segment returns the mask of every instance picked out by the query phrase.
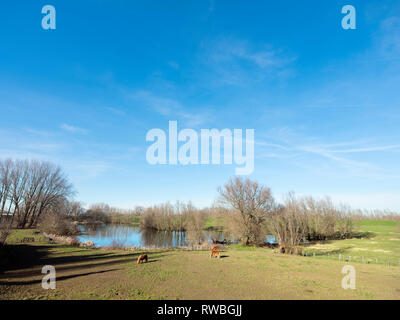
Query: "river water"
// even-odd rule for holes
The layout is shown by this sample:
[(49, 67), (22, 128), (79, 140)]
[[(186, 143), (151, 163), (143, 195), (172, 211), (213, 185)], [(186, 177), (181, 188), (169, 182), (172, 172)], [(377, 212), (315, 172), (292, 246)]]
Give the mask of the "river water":
[[(82, 225), (78, 226), (79, 230), (82, 234), (77, 237), (80, 242), (93, 241), (97, 247), (104, 246), (111, 246), (114, 244), (122, 245), (126, 247), (149, 248), (167, 248), (188, 246), (187, 232), (181, 231), (159, 231), (151, 229), (146, 229), (144, 230), (136, 226), (120, 225), (105, 224), (103, 225)], [(203, 231), (203, 236), (205, 240), (211, 242), (212, 238), (221, 241), (225, 238), (223, 232), (214, 231)]]
[[(184, 231), (158, 231), (151, 229), (146, 229), (144, 230), (136, 226), (104, 224), (102, 225), (79, 225), (78, 227), (82, 234), (77, 237), (80, 242), (93, 241), (96, 247), (119, 245), (126, 247), (149, 248), (160, 248), (183, 247), (189, 245), (188, 237), (188, 233)], [(238, 241), (227, 236), (223, 232), (217, 231), (203, 231), (203, 240), (210, 242), (214, 239), (221, 241), (225, 238), (233, 243), (237, 243)], [(267, 236), (267, 242), (274, 243), (274, 236)]]

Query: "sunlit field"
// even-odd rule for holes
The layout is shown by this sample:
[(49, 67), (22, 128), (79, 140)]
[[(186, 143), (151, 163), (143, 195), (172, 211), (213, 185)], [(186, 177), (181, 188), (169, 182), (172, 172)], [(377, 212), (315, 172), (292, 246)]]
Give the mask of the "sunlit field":
[[(8, 240), (7, 254), (2, 250), (2, 265), (6, 258), (9, 266), (0, 277), (0, 299), (7, 299), (400, 299), (400, 267), (398, 261), (400, 249), (399, 222), (366, 220), (360, 222), (360, 231), (369, 233), (368, 238), (329, 241), (306, 246), (309, 256), (299, 256), (275, 253), (273, 249), (265, 248), (247, 247), (239, 245), (226, 246), (221, 253), (221, 259), (209, 259), (209, 251), (165, 250), (132, 251), (120, 250), (85, 249), (63, 245), (51, 244), (40, 234), (34, 234), (34, 230), (13, 231)], [(43, 290), (41, 286), (42, 279), (41, 268), (45, 264), (55, 265), (57, 272), (57, 290)], [(344, 276), (341, 272), (343, 265), (352, 264), (356, 271), (356, 290), (342, 289), (341, 282)], [(149, 256), (149, 263), (137, 265), (136, 260), (138, 255), (146, 252)], [(33, 244), (21, 244), (20, 240), (27, 236), (36, 238)], [(343, 261), (338, 259), (339, 254), (343, 255)], [(364, 264), (360, 259), (361, 255), (365, 257)], [(347, 261), (349, 255), (352, 262)], [(386, 264), (391, 259), (391, 265)]]

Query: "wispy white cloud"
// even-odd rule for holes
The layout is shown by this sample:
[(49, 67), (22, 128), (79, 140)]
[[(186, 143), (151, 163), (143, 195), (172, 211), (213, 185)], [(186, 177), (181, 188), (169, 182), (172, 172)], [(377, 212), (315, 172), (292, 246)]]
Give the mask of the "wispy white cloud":
[(168, 64), (171, 68), (178, 70), (180, 67), (178, 63), (174, 61), (169, 61)]
[[(364, 156), (360, 162), (359, 157), (354, 158), (357, 154), (370, 153), (395, 152), (400, 151), (400, 144), (380, 144), (369, 142), (366, 140), (343, 141), (335, 143), (321, 143), (319, 139), (298, 134), (297, 136), (294, 131), (286, 127), (273, 129), (274, 136), (266, 135), (267, 141), (259, 140), (254, 143), (261, 149), (261, 158), (273, 158), (290, 159), (294, 161), (298, 161), (298, 165), (308, 167), (309, 157), (303, 157), (309, 155), (313, 155), (330, 161), (332, 165), (336, 165), (340, 168), (346, 168), (351, 173), (358, 176), (362, 175), (380, 177), (388, 176), (380, 166), (378, 157), (369, 158), (369, 162)], [(326, 166), (326, 162), (321, 162), (321, 168)], [(313, 165), (316, 171), (315, 162), (314, 161)], [(333, 170), (331, 166), (326, 169)], [(391, 173), (392, 177), (397, 173)]]
[(45, 153), (49, 153), (57, 151), (62, 149), (66, 147), (63, 144), (59, 143), (41, 143), (35, 142), (37, 143), (30, 143), (22, 145), (21, 146), (22, 149), (31, 150), (37, 151)]
[(60, 128), (66, 131), (73, 133), (79, 133), (84, 134), (88, 132), (88, 130), (75, 126), (67, 124), (66, 125), (65, 123), (61, 125)]
[(284, 58), (275, 50), (266, 48), (258, 50), (254, 49), (248, 41), (230, 38), (222, 38), (215, 41), (214, 45), (209, 52), (209, 58), (216, 62), (226, 62), (235, 63), (240, 61), (244, 62), (248, 62), (262, 69), (269, 69), (273, 67), (281, 67), (293, 61), (293, 58)]
[(329, 152), (336, 153), (351, 153), (370, 152), (380, 151), (393, 150), (400, 150), (400, 145), (385, 145), (383, 146), (372, 146), (356, 148), (352, 149), (332, 150)]
[(54, 136), (54, 132), (43, 130), (33, 128), (29, 127), (26, 127), (22, 128), (24, 131), (34, 136), (38, 136), (47, 138), (53, 136)]
[(204, 51), (201, 57), (201, 63), (205, 66), (205, 70), (208, 76), (208, 81), (225, 85), (233, 85), (242, 86), (248, 83), (254, 83), (254, 81), (261, 81), (268, 78), (273, 79), (289, 77), (292, 72), (289, 65), (297, 59), (284, 54), (279, 50), (275, 49), (270, 46), (264, 45), (256, 47), (249, 41), (245, 40), (225, 37), (221, 37), (217, 39), (203, 44)]
[(13, 159), (23, 159), (21, 160), (28, 159), (34, 159), (49, 160), (49, 156), (39, 152), (24, 150), (13, 148), (0, 148), (0, 159), (12, 158)]
[(383, 57), (388, 58), (400, 59), (399, 54), (400, 56), (400, 18), (396, 16), (392, 16), (383, 20), (381, 23), (380, 29), (376, 38), (375, 39), (379, 54)]
[(371, 164), (366, 162), (356, 161), (333, 155), (331, 150), (309, 145), (306, 146), (296, 146), (295, 149), (297, 150), (315, 154), (320, 156), (338, 163), (344, 166), (351, 168), (359, 169), (362, 168), (377, 168)]
[(170, 98), (158, 96), (154, 95), (153, 93), (149, 91), (140, 90), (130, 95), (130, 99), (131, 98), (144, 104), (158, 113), (165, 116), (169, 116), (178, 111), (183, 110), (183, 106), (176, 100)]
[(93, 161), (85, 161), (87, 162), (73, 163), (71, 169), (72, 169), (79, 173), (79, 176), (84, 177), (86, 178), (84, 179), (90, 179), (95, 178), (99, 176), (112, 167), (110, 163), (102, 161), (103, 162)]
[(255, 141), (255, 143), (253, 144), (265, 147), (269, 147), (276, 148), (283, 150), (290, 150), (291, 148), (287, 146), (282, 145), (277, 143), (271, 143), (260, 141)]
[(211, 119), (210, 115), (198, 111), (194, 112), (183, 106), (178, 100), (171, 98), (156, 95), (149, 91), (138, 91), (135, 93), (130, 95), (130, 98), (138, 101), (159, 114), (163, 116), (167, 117), (171, 120), (177, 119), (178, 120), (182, 120), (186, 125), (191, 126), (197, 126), (202, 124)]
[(109, 107), (105, 109), (107, 109), (107, 110), (116, 115), (122, 116), (126, 116), (126, 112), (117, 108), (111, 107)]

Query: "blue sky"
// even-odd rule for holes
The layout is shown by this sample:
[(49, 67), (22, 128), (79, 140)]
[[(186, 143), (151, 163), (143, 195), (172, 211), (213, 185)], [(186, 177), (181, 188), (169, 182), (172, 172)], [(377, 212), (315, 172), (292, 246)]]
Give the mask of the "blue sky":
[[(46, 159), (62, 166), (78, 191), (76, 199), (87, 203), (104, 202), (125, 208), (168, 201), (191, 200), (198, 206), (211, 205), (217, 194), (217, 188), (234, 175), (235, 165), (152, 166), (146, 162), (146, 133), (153, 128), (167, 129), (169, 120), (177, 120), (179, 128), (255, 129), (255, 169), (249, 177), (269, 186), (278, 200), (287, 191), (318, 196), (330, 195), (335, 201), (345, 202), (355, 207), (400, 210), (400, 93), (400, 1), (220, 1), (214, 0), (160, 1), (2, 1), (0, 9), (0, 157)], [(356, 7), (357, 30), (345, 30), (341, 28), (342, 8), (346, 3)], [(43, 30), (41, 9), (46, 3), (56, 7), (57, 30)]]

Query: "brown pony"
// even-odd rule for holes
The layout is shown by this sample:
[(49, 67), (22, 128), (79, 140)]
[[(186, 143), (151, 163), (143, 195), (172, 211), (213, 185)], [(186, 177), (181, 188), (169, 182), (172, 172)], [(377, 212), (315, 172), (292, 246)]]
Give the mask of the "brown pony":
[(211, 258), (214, 256), (218, 257), (218, 258), (222, 257), (220, 255), (220, 251), (219, 246), (213, 246), (211, 249), (210, 259)]
[(139, 264), (143, 261), (144, 262), (145, 260), (146, 264), (148, 262), (148, 258), (147, 254), (142, 254), (144, 255), (140, 255), (137, 260), (137, 264)]

